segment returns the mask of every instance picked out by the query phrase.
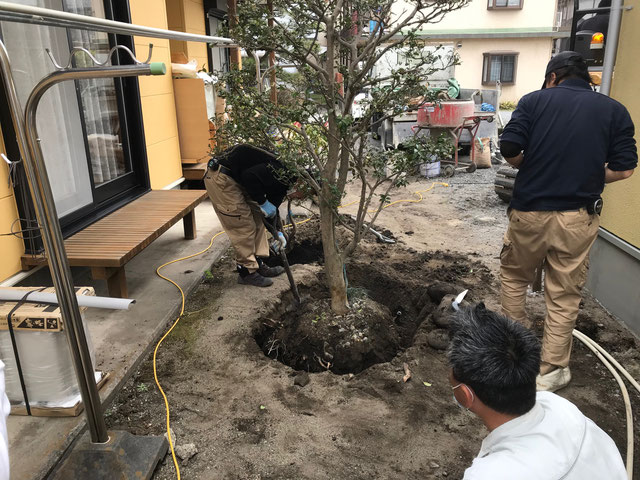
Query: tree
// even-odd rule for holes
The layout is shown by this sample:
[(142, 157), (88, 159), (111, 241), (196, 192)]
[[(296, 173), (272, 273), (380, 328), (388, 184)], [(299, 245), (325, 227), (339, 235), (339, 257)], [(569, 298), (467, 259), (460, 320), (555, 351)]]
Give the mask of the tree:
[[(374, 113), (378, 122), (418, 106), (412, 99), (435, 100), (435, 92), (427, 88), (425, 78), (456, 59), (445, 59), (442, 47), (427, 48), (417, 35), (427, 25), (439, 22), (446, 14), (467, 5), (468, 0), (421, 0), (400, 2), (372, 0), (274, 0), (267, 5), (258, 0), (244, 0), (238, 4), (238, 16), (228, 34), (249, 51), (274, 51), (281, 66), (275, 66), (281, 89), (288, 92), (286, 101), (271, 102), (268, 90), (256, 85), (255, 71), (234, 69), (223, 76), (224, 89), (219, 93), (227, 99), (229, 121), (218, 127), (218, 146), (239, 142), (247, 142), (276, 151), (289, 170), (298, 174), (318, 198), (326, 274), (333, 312), (341, 315), (348, 311), (345, 263), (376, 218), (387, 200), (390, 189), (406, 181), (406, 174), (421, 159), (396, 151), (383, 151), (372, 148), (367, 138)], [(355, 219), (348, 221), (337, 211), (349, 181), (360, 182), (358, 208)], [(352, 114), (354, 97), (367, 89), (370, 93), (363, 103), (363, 115), (355, 120)], [(340, 223), (353, 233), (348, 241), (338, 241), (336, 228)], [(391, 56), (400, 58), (397, 62), (387, 62)]]

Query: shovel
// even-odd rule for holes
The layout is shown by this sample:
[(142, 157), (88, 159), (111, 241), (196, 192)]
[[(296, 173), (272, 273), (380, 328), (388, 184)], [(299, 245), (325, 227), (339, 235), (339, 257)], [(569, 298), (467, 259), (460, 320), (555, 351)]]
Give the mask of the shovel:
[[(277, 253), (279, 253), (282, 263), (287, 275), (297, 307), (301, 304), (301, 299), (296, 285), (289, 265), (285, 250), (284, 248), (279, 248)], [(282, 231), (282, 224), (279, 215), (278, 213), (271, 222), (267, 217), (263, 218), (264, 225), (276, 241), (278, 241), (278, 231)]]

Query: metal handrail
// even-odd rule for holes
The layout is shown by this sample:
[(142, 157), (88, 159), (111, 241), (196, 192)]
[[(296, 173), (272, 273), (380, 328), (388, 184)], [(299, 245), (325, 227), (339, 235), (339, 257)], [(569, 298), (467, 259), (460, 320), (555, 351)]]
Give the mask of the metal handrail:
[(99, 394), (96, 386), (93, 368), (70, 270), (56, 208), (37, 132), (36, 117), (38, 105), (45, 92), (55, 85), (66, 80), (121, 77), (126, 77), (152, 74), (152, 66), (148, 64), (135, 65), (63, 69), (55, 71), (43, 78), (33, 89), (28, 99), (25, 109), (25, 122), (29, 155), (23, 155), (24, 162), (42, 231), (48, 261), (65, 326), (75, 369), (85, 408), (92, 442), (97, 443), (104, 443), (108, 441), (108, 435), (102, 412)]
[(188, 33), (150, 27), (111, 20), (38, 7), (35, 7), (0, 1), (0, 20), (41, 25), (96, 31), (108, 33), (140, 36), (165, 39), (208, 43), (212, 46), (237, 47), (233, 40), (228, 38)]
[[(58, 69), (41, 80), (32, 91), (29, 97), (24, 114), (17, 93), (10, 64), (10, 59), (4, 44), (0, 39), (0, 75), (5, 86), (9, 107), (21, 157), (24, 163), (37, 216), (41, 228), (47, 258), (65, 326), (66, 334), (86, 414), (92, 443), (106, 443), (109, 439), (104, 419), (81, 315), (79, 309), (53, 195), (37, 133), (36, 120), (37, 107), (43, 94), (51, 87), (63, 81), (72, 79), (122, 77), (155, 74), (159, 73), (157, 66), (136, 62), (132, 65)], [(36, 7), (0, 2), (0, 20), (57, 27), (99, 31), (108, 33), (187, 41), (203, 42), (216, 46), (228, 47), (235, 46), (231, 39), (159, 29)]]

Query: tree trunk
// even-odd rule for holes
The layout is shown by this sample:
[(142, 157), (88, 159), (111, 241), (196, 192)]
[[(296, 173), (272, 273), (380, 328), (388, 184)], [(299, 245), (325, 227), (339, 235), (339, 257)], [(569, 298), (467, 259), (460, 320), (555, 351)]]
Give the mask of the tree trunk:
[(327, 278), (327, 284), (329, 288), (331, 296), (331, 306), (334, 313), (340, 315), (346, 314), (348, 310), (347, 290), (344, 275), (344, 266), (336, 244), (335, 231), (335, 226), (333, 218), (333, 211), (325, 202), (321, 202), (320, 208), (321, 212), (321, 232), (325, 265), (325, 270)]

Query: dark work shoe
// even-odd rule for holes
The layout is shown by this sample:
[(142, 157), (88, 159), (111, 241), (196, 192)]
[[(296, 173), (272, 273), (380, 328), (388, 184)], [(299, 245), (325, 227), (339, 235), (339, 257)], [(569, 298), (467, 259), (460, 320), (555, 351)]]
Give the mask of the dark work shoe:
[(276, 277), (284, 273), (285, 269), (281, 266), (270, 267), (263, 263), (260, 263), (258, 273), (264, 277)]
[(270, 279), (265, 277), (258, 272), (254, 272), (247, 275), (238, 275), (238, 283), (241, 284), (254, 286), (259, 287), (270, 287), (274, 282)]
[(281, 266), (276, 266), (270, 267), (266, 264), (262, 258), (257, 258), (258, 264), (259, 266), (258, 273), (265, 277), (276, 277), (284, 273), (285, 269)]

